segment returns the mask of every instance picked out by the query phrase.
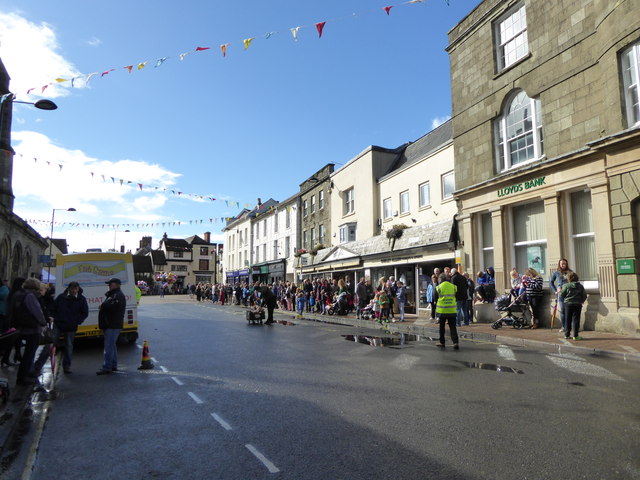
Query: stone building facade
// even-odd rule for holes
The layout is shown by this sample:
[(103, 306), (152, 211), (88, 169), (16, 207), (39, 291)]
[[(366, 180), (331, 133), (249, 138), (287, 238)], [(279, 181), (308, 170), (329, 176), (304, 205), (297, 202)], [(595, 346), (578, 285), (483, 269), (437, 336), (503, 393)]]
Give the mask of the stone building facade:
[[(464, 267), (471, 273), (493, 265), (498, 289), (507, 287), (511, 268), (536, 268), (548, 282), (560, 259), (566, 257), (585, 285), (590, 296), (583, 314), (586, 328), (632, 332), (639, 329), (638, 268), (632, 268), (638, 256), (638, 170), (640, 166), (638, 87), (640, 47), (640, 21), (638, 0), (577, 2), (572, 0), (484, 0), (449, 32), (448, 52), (450, 56), (456, 193), (463, 214), (459, 217), (464, 253)], [(542, 318), (549, 321), (549, 307)]]
[(299, 213), (300, 217), (300, 245), (302, 249), (309, 251), (314, 249), (332, 246), (332, 241), (330, 237), (331, 223), (331, 204), (329, 200), (331, 192), (331, 182), (330, 177), (334, 170), (334, 163), (329, 163), (303, 182), (300, 186), (300, 201), (301, 209)]

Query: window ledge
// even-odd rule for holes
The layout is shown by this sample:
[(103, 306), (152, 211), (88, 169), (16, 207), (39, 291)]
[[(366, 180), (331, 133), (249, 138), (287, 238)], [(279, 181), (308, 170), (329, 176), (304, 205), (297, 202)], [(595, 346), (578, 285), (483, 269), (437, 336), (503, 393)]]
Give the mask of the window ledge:
[(504, 74), (510, 71), (514, 68), (522, 63), (532, 57), (532, 53), (528, 51), (527, 55), (524, 56), (512, 64), (504, 68), (498, 72), (493, 76), (493, 80), (495, 80)]
[(426, 205), (419, 208), (419, 211), (427, 210), (432, 208), (432, 205), (430, 204), (428, 205)]

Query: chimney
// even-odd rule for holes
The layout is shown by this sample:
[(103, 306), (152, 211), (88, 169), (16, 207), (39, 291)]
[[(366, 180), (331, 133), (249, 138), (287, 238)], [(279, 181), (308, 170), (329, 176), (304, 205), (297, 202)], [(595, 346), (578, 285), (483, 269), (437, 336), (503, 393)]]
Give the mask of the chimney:
[(205, 242), (210, 243), (211, 236), (211, 232), (205, 232), (204, 234), (204, 238)]
[(261, 200), (259, 197), (257, 200), (257, 205), (259, 208), (262, 204)]
[(151, 249), (152, 241), (152, 237), (150, 236), (144, 236), (140, 241), (140, 248), (149, 247), (147, 248)]

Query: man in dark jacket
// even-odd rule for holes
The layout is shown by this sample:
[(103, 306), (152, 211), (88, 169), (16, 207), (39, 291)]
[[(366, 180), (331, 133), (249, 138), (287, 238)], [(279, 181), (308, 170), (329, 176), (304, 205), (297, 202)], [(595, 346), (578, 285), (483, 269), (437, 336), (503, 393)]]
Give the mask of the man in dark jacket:
[(274, 323), (273, 317), (273, 313), (276, 306), (276, 298), (271, 289), (267, 286), (261, 286), (258, 291), (259, 291), (261, 301), (263, 306), (267, 308), (267, 319), (265, 324), (269, 325)]
[(72, 281), (66, 290), (56, 298), (55, 303), (54, 338), (58, 338), (61, 334), (64, 338), (65, 349), (63, 360), (63, 369), (66, 374), (71, 373), (71, 362), (73, 351), (74, 338), (78, 327), (88, 316), (88, 304), (86, 298), (82, 295), (83, 291), (79, 286), (78, 282)]
[(356, 314), (357, 318), (360, 318), (360, 314), (361, 310), (367, 306), (369, 302), (369, 297), (367, 291), (366, 281), (364, 277), (362, 277), (356, 286), (355, 292), (357, 299), (357, 307)]
[(113, 278), (104, 283), (109, 285), (109, 290), (106, 294), (106, 298), (100, 306), (99, 315), (99, 327), (104, 331), (104, 360), (102, 368), (96, 372), (99, 375), (111, 374), (113, 371), (117, 371), (117, 340), (121, 330), (124, 325), (124, 316), (126, 308), (126, 298), (120, 288), (121, 284), (121, 280), (117, 278)]
[(456, 296), (456, 326), (460, 326), (460, 324), (469, 325), (469, 319), (467, 306), (468, 290), (468, 285), (465, 277), (454, 268), (450, 271), (452, 273), (450, 282), (457, 287)]

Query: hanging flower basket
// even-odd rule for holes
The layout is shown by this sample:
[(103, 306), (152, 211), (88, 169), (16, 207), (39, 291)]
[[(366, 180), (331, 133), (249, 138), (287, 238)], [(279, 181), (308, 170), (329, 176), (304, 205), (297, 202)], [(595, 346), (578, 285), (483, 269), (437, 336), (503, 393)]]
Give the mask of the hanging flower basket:
[(404, 230), (408, 228), (408, 226), (404, 224), (397, 224), (392, 226), (389, 230), (386, 231), (386, 235), (389, 240), (391, 246), (391, 250), (394, 250), (396, 240), (402, 237)]
[(317, 244), (309, 251), (310, 255), (314, 256), (317, 255), (318, 251), (326, 247), (322, 244)]

